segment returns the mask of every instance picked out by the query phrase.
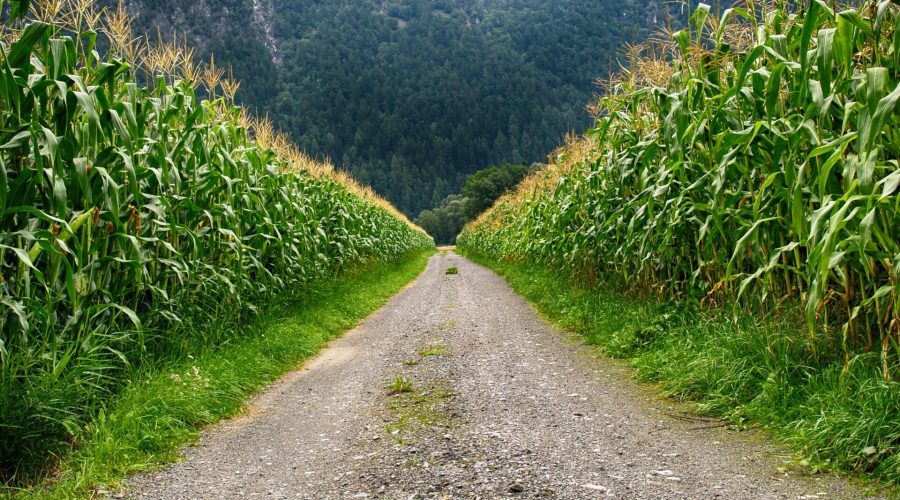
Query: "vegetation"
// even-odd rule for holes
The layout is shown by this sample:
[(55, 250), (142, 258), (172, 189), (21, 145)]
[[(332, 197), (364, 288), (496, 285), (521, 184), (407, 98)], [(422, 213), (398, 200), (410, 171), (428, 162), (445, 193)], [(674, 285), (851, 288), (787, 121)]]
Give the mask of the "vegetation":
[(236, 98), (258, 109), (258, 114), (270, 116), (303, 150), (329, 158), (386, 197), (409, 216), (439, 205), (445, 197), (460, 190), (467, 174), (485, 165), (540, 161), (571, 130), (582, 131), (592, 123), (584, 107), (595, 91), (594, 80), (618, 65), (617, 54), (623, 43), (644, 39), (654, 28), (664, 24), (670, 7), (674, 18), (683, 18), (677, 5), (659, 0), (558, 0), (551, 2), (522, 0), (286, 0), (278, 2), (245, 0), (129, 0), (138, 18), (137, 32), (155, 37), (159, 28), (164, 37), (184, 32), (189, 42), (201, 44), (203, 55), (214, 54), (218, 62), (234, 66), (234, 76), (244, 82)]
[(840, 364), (812, 360), (807, 349), (808, 337), (794, 315), (759, 318), (745, 311), (735, 317), (720, 309), (703, 310), (691, 305), (628, 295), (613, 289), (572, 286), (571, 278), (539, 265), (508, 262), (473, 256), (477, 261), (497, 271), (521, 294), (552, 320), (583, 335), (588, 343), (596, 346), (611, 356), (628, 359), (638, 380), (656, 383), (665, 396), (696, 401), (698, 412), (727, 418), (736, 428), (759, 426), (785, 440), (799, 452), (783, 466), (811, 473), (836, 468), (869, 473), (896, 484), (900, 479), (895, 445), (900, 439), (900, 392), (894, 384), (883, 381), (877, 364), (864, 359), (845, 375)]
[(423, 210), (414, 221), (432, 236), (438, 245), (451, 245), (455, 243), (456, 237), (463, 227), (471, 218), (466, 215), (465, 207), (466, 201), (465, 197), (461, 195), (450, 195), (443, 200), (434, 209)]
[(453, 266), (446, 268), (445, 273), (447, 275), (454, 275), (458, 274), (458, 267), (454, 266)]
[(400, 375), (397, 375), (391, 382), (388, 387), (389, 391), (389, 394), (397, 394), (408, 393), (413, 391), (413, 383), (411, 379)]
[[(302, 292), (309, 284), (370, 263), (398, 259), (433, 246), (433, 241), (380, 198), (327, 165), (315, 163), (292, 147), (267, 121), (253, 119), (231, 103), (238, 86), (211, 62), (201, 73), (185, 47), (149, 44), (131, 36), (128, 17), (121, 9), (103, 15), (89, 2), (36, 2), (31, 22), (12, 20), (3, 24), (0, 75), (0, 322), (0, 467), (5, 478), (33, 473), (53, 455), (69, 448), (91, 432), (86, 426), (108, 400), (144, 372), (239, 340), (244, 326), (273, 299)], [(99, 40), (110, 46), (108, 56), (97, 55)], [(209, 99), (199, 101), (194, 87), (200, 83)], [(14, 2), (12, 15), (19, 14), (26, 2)]]
[[(685, 364), (683, 375), (661, 368), (655, 374), (682, 386), (684, 395), (727, 398), (722, 411), (753, 401), (774, 409), (788, 403), (783, 420), (759, 413), (749, 414), (788, 428), (821, 457), (849, 466), (866, 449), (867, 468), (893, 481), (900, 479), (900, 456), (896, 431), (900, 426), (897, 377), (900, 373), (900, 202), (900, 139), (897, 106), (900, 95), (900, 7), (890, 1), (862, 1), (860, 7), (837, 11), (820, 0), (797, 6), (789, 2), (754, 2), (714, 15), (703, 4), (692, 14), (690, 27), (632, 50), (629, 69), (608, 83), (608, 93), (598, 102), (596, 127), (558, 153), (555, 164), (529, 177), (461, 233), (457, 244), (471, 254), (566, 270), (570, 278), (588, 287), (597, 283), (641, 297), (672, 300), (700, 310), (733, 311), (734, 323), (694, 324), (715, 337), (696, 339), (692, 325), (683, 330), (662, 323), (646, 342), (664, 351), (658, 362)], [(720, 394), (696, 381), (711, 371), (701, 349), (719, 350), (715, 363), (747, 375), (748, 385), (725, 386)], [(751, 314), (788, 327), (750, 339), (746, 335), (760, 330), (741, 326)], [(764, 343), (750, 349), (741, 348), (741, 342)], [(815, 387), (806, 398), (798, 387)]]
[(419, 355), (422, 357), (440, 356), (449, 355), (450, 351), (448, 346), (441, 344), (431, 346), (427, 347), (424, 347), (418, 351)]
[(440, 244), (454, 244), (457, 235), (466, 223), (492, 205), (494, 201), (507, 191), (517, 185), (536, 165), (529, 167), (524, 164), (505, 164), (498, 167), (492, 166), (478, 171), (466, 178), (461, 195), (449, 195), (435, 208), (422, 211), (414, 222), (427, 231)]
[(393, 395), (388, 404), (390, 422), (385, 425), (385, 430), (397, 444), (409, 444), (417, 442), (417, 434), (424, 430), (450, 429), (455, 423), (448, 409), (448, 404), (454, 396), (451, 392), (443, 388), (441, 384), (411, 390), (407, 392)]
[(180, 445), (195, 441), (201, 427), (241, 411), (251, 396), (313, 354), (329, 340), (351, 328), (400, 290), (424, 269), (432, 252), (426, 251), (402, 262), (370, 263), (338, 278), (315, 283), (305, 288), (301, 296), (278, 300), (266, 307), (265, 314), (244, 326), (243, 331), (224, 346), (194, 351), (191, 357), (142, 373), (115, 398), (106, 405), (102, 414), (85, 427), (76, 450), (62, 459), (58, 481), (23, 491), (24, 496), (60, 498), (90, 496), (103, 487), (115, 488), (126, 475), (154, 469), (178, 459)]

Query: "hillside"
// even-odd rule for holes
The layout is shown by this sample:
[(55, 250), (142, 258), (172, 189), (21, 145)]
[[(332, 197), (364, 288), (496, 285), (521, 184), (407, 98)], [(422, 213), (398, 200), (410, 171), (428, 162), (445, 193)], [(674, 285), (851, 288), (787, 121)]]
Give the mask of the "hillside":
[(590, 102), (596, 77), (607, 73), (625, 43), (642, 39), (663, 25), (666, 17), (658, 0), (564, 0), (549, 2), (530, 0), (257, 0), (128, 0), (127, 9), (136, 17), (135, 30), (141, 33), (169, 37), (172, 32), (184, 33), (202, 58), (213, 52), (218, 63), (233, 66), (235, 77), (243, 81), (237, 99), (270, 118), (304, 150), (317, 157), (327, 157), (384, 196), (410, 216), (438, 204), (445, 196), (459, 191), (466, 175), (492, 164), (540, 161), (571, 130), (582, 131), (590, 122), (584, 107)]

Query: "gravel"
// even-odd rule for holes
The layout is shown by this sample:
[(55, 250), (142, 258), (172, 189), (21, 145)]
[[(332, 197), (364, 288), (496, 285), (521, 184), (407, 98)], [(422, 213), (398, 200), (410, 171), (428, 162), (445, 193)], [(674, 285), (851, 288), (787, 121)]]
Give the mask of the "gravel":
[[(185, 461), (160, 472), (129, 478), (126, 489), (133, 498), (231, 498), (243, 496), (274, 498), (727, 498), (852, 498), (864, 495), (836, 475), (806, 475), (788, 466), (789, 454), (754, 432), (739, 432), (682, 414), (679, 409), (628, 378), (627, 369), (545, 322), (493, 272), (452, 253), (433, 256), (424, 274), (381, 309), (297, 371), (288, 375), (254, 400), (245, 415), (206, 430), (197, 446), (184, 448)], [(390, 385), (399, 376), (412, 381), (412, 391), (391, 394)], [(458, 267), (458, 275), (444, 274), (452, 266)]]

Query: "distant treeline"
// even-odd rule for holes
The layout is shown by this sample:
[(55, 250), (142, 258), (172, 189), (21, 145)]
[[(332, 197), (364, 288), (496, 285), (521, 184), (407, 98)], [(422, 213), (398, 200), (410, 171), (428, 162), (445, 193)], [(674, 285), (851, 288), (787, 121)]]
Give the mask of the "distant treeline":
[(173, 31), (184, 32), (201, 57), (213, 52), (219, 65), (232, 65), (235, 78), (243, 82), (236, 99), (268, 117), (304, 150), (315, 157), (326, 157), (383, 195), (409, 216), (439, 205), (448, 195), (459, 192), (468, 174), (485, 165), (542, 161), (568, 131), (583, 131), (591, 122), (584, 108), (593, 98), (595, 78), (627, 62), (621, 51), (625, 43), (642, 40), (665, 23), (662, 2), (654, 0), (558, 0), (551, 2), (528, 0), (401, 0), (284, 0), (275, 7), (271, 2), (244, 0), (130, 0), (127, 5), (137, 17), (135, 29), (156, 38), (157, 28), (167, 38)]
[(494, 201), (520, 182), (529, 172), (537, 169), (539, 165), (535, 164), (530, 167), (523, 163), (519, 164), (505, 164), (498, 167), (492, 166), (474, 173), (467, 178), (461, 193), (448, 196), (432, 209), (422, 211), (415, 222), (424, 229), (440, 244), (454, 244), (457, 235), (465, 224), (490, 207)]

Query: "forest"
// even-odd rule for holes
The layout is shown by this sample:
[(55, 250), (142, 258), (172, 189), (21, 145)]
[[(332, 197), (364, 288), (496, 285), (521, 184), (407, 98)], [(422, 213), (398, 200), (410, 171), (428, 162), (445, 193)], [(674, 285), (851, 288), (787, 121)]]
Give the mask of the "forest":
[[(362, 0), (288, 0), (253, 2), (246, 0), (213, 0), (199, 4), (183, 0), (130, 0), (126, 5), (136, 17), (134, 30), (149, 37), (183, 35), (203, 59), (213, 53), (219, 65), (232, 67), (234, 76), (242, 82), (236, 99), (270, 120), (313, 157), (328, 159), (380, 193), (410, 217), (441, 204), (446, 196), (460, 192), (468, 174), (491, 165), (541, 161), (572, 131), (581, 132), (591, 124), (586, 108), (596, 91), (595, 79), (625, 64), (623, 46), (646, 37), (663, 26), (669, 13), (658, 0), (643, 1), (425, 0), (382, 1)], [(681, 16), (678, 7), (671, 5), (672, 17)]]

